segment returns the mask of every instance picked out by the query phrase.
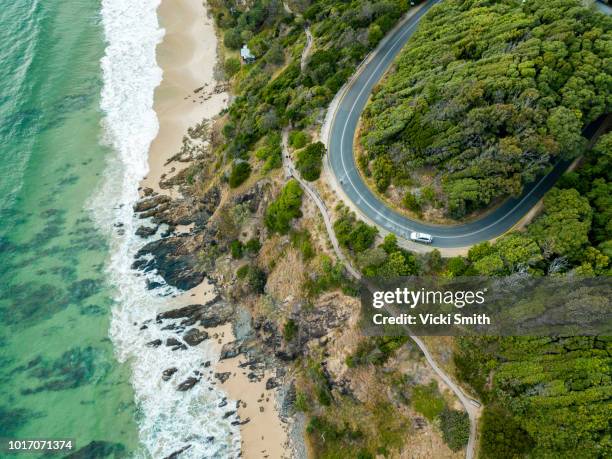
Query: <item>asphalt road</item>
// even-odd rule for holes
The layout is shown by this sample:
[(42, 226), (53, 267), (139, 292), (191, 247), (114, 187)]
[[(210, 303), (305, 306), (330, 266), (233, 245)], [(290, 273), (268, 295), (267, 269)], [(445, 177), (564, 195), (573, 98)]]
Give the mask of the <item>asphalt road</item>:
[[(386, 230), (407, 239), (410, 232), (415, 231), (431, 234), (434, 238), (432, 246), (443, 248), (465, 247), (500, 236), (514, 226), (543, 196), (554, 184), (571, 163), (564, 161), (557, 163), (550, 173), (525, 187), (523, 194), (517, 198), (511, 198), (491, 212), (480, 218), (468, 223), (457, 225), (441, 225), (427, 224), (409, 219), (388, 207), (368, 188), (358, 171), (353, 153), (353, 140), (358, 121), (373, 88), (380, 79), (416, 29), (420, 20), (439, 0), (429, 0), (412, 16), (399, 27), (390, 32), (347, 86), (333, 115), (329, 129), (328, 146), (329, 152), (328, 157), (329, 167), (338, 184), (346, 195), (368, 219)], [(585, 131), (585, 136), (590, 137), (600, 125), (592, 125)]]

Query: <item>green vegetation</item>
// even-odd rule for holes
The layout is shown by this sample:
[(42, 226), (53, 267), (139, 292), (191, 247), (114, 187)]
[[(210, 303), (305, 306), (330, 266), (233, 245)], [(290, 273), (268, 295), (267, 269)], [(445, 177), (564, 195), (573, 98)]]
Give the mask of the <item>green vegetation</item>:
[(336, 236), (340, 244), (344, 247), (348, 248), (355, 253), (363, 252), (372, 246), (378, 233), (376, 228), (356, 219), (354, 213), (350, 212), (348, 208), (342, 206), (337, 209), (340, 215), (333, 225)]
[(252, 255), (256, 255), (259, 251), (261, 247), (261, 244), (258, 238), (252, 238), (244, 245), (244, 249), (250, 254)]
[(428, 420), (432, 421), (443, 413), (446, 405), (444, 400), (440, 393), (436, 382), (432, 381), (429, 385), (420, 385), (413, 388), (412, 393), (412, 405), (414, 409), (424, 415)]
[(266, 137), (264, 145), (255, 152), (255, 155), (257, 159), (264, 161), (262, 169), (264, 173), (274, 169), (280, 168), (282, 165), (282, 155), (281, 136), (277, 133), (272, 133)]
[(289, 231), (292, 220), (301, 216), (301, 207), (303, 191), (296, 180), (290, 180), (283, 188), (275, 201), (270, 204), (266, 211), (265, 218), (265, 223), (269, 230), (283, 234), (285, 234)]
[(400, 248), (397, 244), (397, 239), (395, 235), (389, 233), (378, 247), (368, 249), (360, 253), (356, 257), (356, 263), (364, 275), (371, 278), (376, 277), (387, 279), (391, 279), (400, 276), (404, 276), (415, 275), (419, 273), (419, 268), (417, 260), (414, 254), (404, 249)]
[(231, 188), (235, 188), (242, 184), (243, 182), (247, 180), (250, 175), (251, 171), (251, 165), (247, 162), (242, 161), (234, 164), (229, 177), (229, 184)]
[[(391, 183), (399, 184), (420, 170), (435, 171), (433, 196), (441, 198), (448, 216), (459, 218), (504, 196), (520, 194), (524, 185), (546, 172), (550, 164), (560, 158), (572, 158), (582, 153), (585, 141), (581, 135), (582, 128), (610, 110), (609, 90), (612, 78), (608, 68), (609, 50), (612, 46), (612, 19), (586, 8), (577, 0), (482, 1), (478, 0), (448, 0), (430, 10), (399, 57), (395, 68), (375, 91), (364, 113), (362, 139), (366, 154), (359, 161), (373, 177), (379, 191), (384, 192)], [(406, 207), (417, 212), (419, 202), (407, 197)]]
[(302, 131), (297, 131), (293, 130), (289, 135), (288, 142), (289, 140), (289, 145), (295, 149), (300, 149), (306, 146), (310, 141), (310, 136), (306, 132)]
[(313, 181), (318, 179), (320, 175), (322, 166), (322, 159), (325, 153), (325, 148), (324, 144), (320, 142), (311, 144), (297, 152), (297, 156), (296, 167), (304, 179), (308, 181)]
[(445, 443), (454, 451), (458, 451), (465, 447), (469, 440), (470, 424), (468, 414), (463, 411), (452, 410), (447, 408), (443, 410), (440, 416), (440, 428), (442, 432)]
[(325, 255), (321, 255), (318, 260), (319, 262), (315, 269), (309, 276), (304, 285), (306, 295), (310, 298), (314, 298), (323, 292), (339, 288), (346, 294), (352, 295), (356, 295), (358, 291), (356, 285), (344, 275), (344, 266), (339, 262), (334, 264), (332, 259)]
[(609, 435), (610, 394), (612, 390), (612, 377), (609, 372), (612, 361), (612, 340), (608, 337), (508, 337), (459, 339), (459, 352), (454, 359), (460, 376), (471, 385), (487, 403), (482, 421), (482, 453), (484, 457), (515, 457), (526, 454), (532, 457), (608, 457), (612, 452)]
[(290, 234), (290, 239), (293, 247), (300, 251), (304, 260), (308, 260), (312, 259), (315, 255), (315, 251), (312, 242), (310, 234), (306, 229), (302, 231), (292, 231)]
[(230, 243), (230, 251), (233, 259), (239, 259), (243, 257), (244, 246), (240, 240), (235, 240)]
[(294, 339), (298, 331), (298, 326), (296, 322), (292, 319), (288, 319), (285, 323), (283, 327), (283, 336), (285, 340), (285, 341), (290, 342)]
[[(404, 0), (375, 0), (364, 3), (360, 0), (320, 0), (316, 2), (293, 2), (291, 8), (303, 17), (299, 19), (285, 10), (280, 0), (256, 0), (246, 3), (229, 0), (211, 0), (209, 3), (217, 24), (222, 31), (224, 45), (230, 49), (239, 49), (245, 42), (257, 58), (254, 63), (245, 66), (234, 76), (235, 99), (229, 108), (227, 120), (223, 132), (225, 139), (224, 149), (228, 158), (247, 158), (255, 145), (261, 138), (290, 124), (301, 130), (317, 123), (322, 113), (337, 91), (353, 73), (358, 64), (407, 10), (408, 2)], [(305, 38), (302, 20), (308, 21), (314, 38), (313, 51), (302, 73), (300, 67), (300, 54)], [(301, 135), (294, 135), (294, 148), (299, 148)]]
[(229, 57), (231, 58), (226, 59), (224, 63), (224, 70), (226, 74), (229, 78), (233, 77), (241, 68), (241, 64), (239, 59), (234, 57)]
[(347, 357), (346, 363), (349, 368), (353, 368), (359, 366), (368, 364), (381, 365), (385, 364), (395, 351), (407, 342), (409, 338), (406, 336), (401, 336), (397, 337), (391, 336), (389, 337), (384, 337), (366, 338), (360, 342), (355, 352)]

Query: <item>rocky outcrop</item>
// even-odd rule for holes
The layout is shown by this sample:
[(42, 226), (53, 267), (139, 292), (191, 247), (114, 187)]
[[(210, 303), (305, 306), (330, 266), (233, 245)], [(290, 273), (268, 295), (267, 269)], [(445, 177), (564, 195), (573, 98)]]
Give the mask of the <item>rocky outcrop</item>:
[(228, 343), (225, 343), (222, 347), (220, 355), (220, 360), (229, 359), (236, 357), (244, 351), (242, 348), (242, 343), (236, 341)]
[(158, 226), (154, 227), (150, 227), (142, 225), (136, 231), (136, 235), (140, 237), (145, 238), (152, 236), (157, 232)]
[(198, 267), (198, 260), (199, 244), (192, 238), (188, 236), (174, 236), (147, 243), (136, 255), (136, 259), (131, 268), (142, 270), (146, 272), (155, 271), (165, 280), (167, 284), (183, 290), (188, 290), (200, 284), (205, 279), (205, 274)]
[(195, 346), (206, 340), (209, 336), (207, 332), (203, 330), (199, 330), (195, 328), (193, 328), (188, 330), (188, 331), (184, 333), (183, 338), (186, 343), (191, 346)]
[(183, 326), (192, 326), (197, 323), (205, 328), (210, 328), (222, 325), (230, 321), (234, 312), (234, 308), (218, 297), (205, 304), (195, 304), (172, 310), (161, 313), (155, 317), (158, 322), (168, 319), (183, 319), (179, 324)]
[(174, 367), (166, 369), (162, 373), (162, 380), (164, 381), (168, 381), (178, 370), (178, 368)]
[(177, 388), (178, 391), (186, 391), (192, 389), (200, 380), (199, 378), (193, 377), (188, 377), (187, 379), (179, 384)]

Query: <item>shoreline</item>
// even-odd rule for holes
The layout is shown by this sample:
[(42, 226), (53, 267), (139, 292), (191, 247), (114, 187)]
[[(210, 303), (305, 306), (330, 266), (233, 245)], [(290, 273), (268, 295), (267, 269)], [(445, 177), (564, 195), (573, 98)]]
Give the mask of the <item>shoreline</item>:
[[(223, 83), (215, 79), (215, 68), (218, 64), (217, 37), (213, 19), (209, 17), (206, 3), (199, 0), (182, 0), (178, 2), (162, 1), (157, 11), (160, 26), (165, 30), (164, 38), (158, 45), (156, 51), (157, 62), (163, 73), (162, 81), (155, 91), (154, 108), (158, 118), (159, 130), (149, 149), (148, 160), (149, 172), (140, 184), (140, 191), (149, 188), (157, 193), (176, 198), (180, 194), (175, 188), (161, 187), (160, 182), (176, 174), (188, 166), (193, 158), (176, 158), (188, 129), (205, 120), (212, 120), (228, 105), (229, 97)], [(240, 425), (242, 457), (289, 457), (287, 427), (282, 423), (275, 389), (266, 390), (267, 372), (264, 379), (257, 381), (249, 380), (242, 361), (245, 357), (240, 355), (234, 358), (216, 361), (213, 372), (231, 374), (218, 386), (234, 402), (239, 419), (249, 421)], [(170, 303), (183, 305), (208, 301), (212, 290), (206, 278), (203, 283), (175, 298)], [(232, 325), (228, 324), (219, 330), (207, 330), (218, 339), (212, 343), (219, 356), (222, 346), (233, 341)]]
[(215, 77), (215, 70), (218, 60), (216, 31), (214, 25), (202, 0), (182, 0), (178, 1), (162, 0), (157, 12), (160, 27), (166, 30), (163, 39), (157, 46), (156, 53), (157, 63), (163, 73), (161, 84), (155, 90), (153, 107), (158, 119), (159, 130), (150, 147), (148, 158), (149, 172), (141, 183), (141, 187), (148, 187), (159, 193), (174, 195), (174, 190), (160, 188), (159, 182), (177, 173), (189, 165), (187, 161), (168, 161), (180, 151), (183, 139), (188, 129), (205, 119), (210, 120), (214, 118), (227, 106), (229, 95)]

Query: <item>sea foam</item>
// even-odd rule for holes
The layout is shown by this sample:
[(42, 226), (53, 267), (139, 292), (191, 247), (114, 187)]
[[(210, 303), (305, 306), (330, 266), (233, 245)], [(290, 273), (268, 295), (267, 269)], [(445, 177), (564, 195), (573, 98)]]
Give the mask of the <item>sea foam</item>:
[[(156, 47), (165, 33), (159, 26), (157, 16), (158, 0), (103, 0), (101, 14), (107, 47), (101, 63), (103, 79), (101, 106), (103, 113), (104, 143), (112, 149), (103, 184), (90, 204), (95, 221), (108, 236), (111, 251), (106, 272), (116, 292), (111, 322), (110, 335), (120, 362), (129, 362), (137, 406), (140, 437), (143, 449), (137, 456), (161, 458), (190, 445), (179, 457), (183, 458), (222, 457), (238, 457), (240, 450), (240, 433), (238, 427), (231, 425), (232, 418), (223, 418), (225, 409), (218, 407), (225, 393), (206, 384), (206, 375), (190, 390), (182, 392), (176, 390), (178, 384), (197, 372), (208, 373), (211, 368), (203, 368), (204, 361), (212, 361), (212, 367), (220, 357), (207, 340), (197, 347), (174, 351), (163, 344), (157, 348), (147, 347), (146, 343), (157, 339), (180, 338), (173, 330), (161, 330), (164, 324), (158, 324), (153, 320), (158, 312), (168, 308), (167, 298), (178, 292), (169, 287), (152, 290), (146, 288), (146, 280), (161, 281), (155, 273), (140, 274), (131, 268), (136, 252), (147, 242), (135, 236), (135, 229), (143, 222), (134, 215), (133, 206), (138, 199), (138, 186), (148, 171), (147, 157), (150, 145), (158, 131), (158, 120), (153, 109), (154, 91), (161, 81), (162, 73), (156, 62)], [(175, 366), (179, 370), (166, 382), (161, 379), (162, 371)], [(147, 328), (141, 329), (141, 323), (148, 321)]]

